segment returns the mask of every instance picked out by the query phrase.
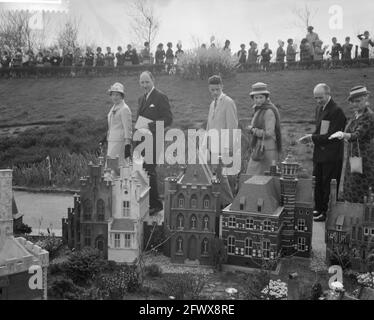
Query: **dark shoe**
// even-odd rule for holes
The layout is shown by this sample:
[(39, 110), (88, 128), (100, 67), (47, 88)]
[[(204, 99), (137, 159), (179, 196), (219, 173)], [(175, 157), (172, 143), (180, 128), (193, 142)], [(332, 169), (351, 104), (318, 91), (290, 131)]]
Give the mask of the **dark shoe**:
[(322, 214), (321, 213), (318, 217), (314, 217), (314, 222), (325, 222), (326, 220), (326, 215)]
[(313, 212), (313, 217), (318, 217), (320, 215), (319, 211), (315, 210)]

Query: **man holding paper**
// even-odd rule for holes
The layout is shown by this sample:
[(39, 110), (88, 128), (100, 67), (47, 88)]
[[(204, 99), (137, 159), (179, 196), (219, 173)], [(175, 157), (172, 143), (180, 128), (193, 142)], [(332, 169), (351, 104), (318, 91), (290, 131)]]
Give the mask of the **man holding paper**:
[(342, 109), (338, 107), (331, 97), (330, 87), (325, 84), (318, 84), (314, 90), (314, 97), (317, 103), (316, 114), (316, 129), (314, 134), (310, 134), (303, 137), (299, 140), (302, 143), (314, 143), (313, 165), (314, 163), (313, 175), (315, 178), (315, 201), (314, 220), (318, 222), (322, 222), (326, 220), (326, 215), (328, 208), (330, 193), (330, 186), (331, 180), (336, 179), (339, 188), (340, 178), (342, 169), (344, 148), (344, 142), (337, 140), (330, 140), (329, 137), (336, 132), (343, 131), (346, 125), (346, 118)]
[[(144, 168), (148, 173), (150, 177), (150, 213), (152, 216), (163, 209), (163, 205), (159, 198), (157, 183), (157, 176), (156, 169), (158, 156), (157, 152), (156, 129), (156, 122), (164, 122), (164, 129), (172, 124), (173, 117), (171, 112), (171, 108), (168, 97), (163, 93), (156, 89), (154, 85), (154, 76), (148, 71), (146, 71), (141, 74), (139, 83), (144, 91), (144, 95), (139, 98), (139, 106), (135, 128), (138, 130), (148, 129), (153, 135), (153, 159), (152, 163), (145, 163)], [(158, 143), (165, 143), (163, 141), (158, 141)]]

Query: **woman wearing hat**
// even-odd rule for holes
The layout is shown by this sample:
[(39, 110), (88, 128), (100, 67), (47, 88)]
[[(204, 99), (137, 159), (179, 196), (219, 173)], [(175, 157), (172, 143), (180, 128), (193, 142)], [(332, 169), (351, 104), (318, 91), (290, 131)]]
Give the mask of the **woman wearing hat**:
[[(365, 86), (357, 86), (351, 89), (348, 100), (353, 108), (355, 114), (352, 120), (347, 125), (345, 132), (338, 132), (332, 135), (329, 139), (345, 139), (348, 143), (345, 154), (344, 175), (343, 190), (344, 200), (349, 202), (358, 203), (363, 203), (365, 194), (367, 195), (370, 187), (374, 189), (374, 146), (373, 142), (374, 136), (374, 112), (370, 109), (369, 102), (369, 92)], [(362, 165), (356, 166), (351, 168), (351, 163), (347, 160), (351, 157), (362, 157)], [(363, 173), (359, 172), (361, 168)]]
[(124, 94), (124, 86), (120, 83), (116, 83), (109, 89), (109, 93), (114, 104), (108, 115), (108, 128), (107, 139), (108, 145), (107, 156), (111, 158), (115, 158), (119, 157), (120, 162), (131, 156), (132, 127), (132, 114), (130, 109), (124, 101), (125, 92)]
[[(257, 83), (252, 86), (252, 91), (250, 95), (255, 104), (253, 108), (255, 113), (250, 127), (249, 128), (252, 139), (251, 140), (251, 158), (248, 164), (247, 171), (247, 175), (263, 175), (265, 171), (268, 171), (274, 162), (278, 162), (282, 147), (280, 124), (280, 117), (278, 109), (270, 100), (270, 93), (267, 89), (267, 85), (263, 83)], [(263, 146), (263, 153), (261, 150)]]

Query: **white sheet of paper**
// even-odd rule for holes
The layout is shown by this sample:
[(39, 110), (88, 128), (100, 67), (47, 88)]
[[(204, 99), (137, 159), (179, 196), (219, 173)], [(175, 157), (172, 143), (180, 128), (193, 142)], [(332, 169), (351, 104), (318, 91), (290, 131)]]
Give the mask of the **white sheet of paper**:
[(153, 122), (153, 121), (149, 119), (142, 116), (139, 116), (139, 117), (135, 125), (135, 129), (139, 130), (140, 129), (148, 129), (148, 124)]

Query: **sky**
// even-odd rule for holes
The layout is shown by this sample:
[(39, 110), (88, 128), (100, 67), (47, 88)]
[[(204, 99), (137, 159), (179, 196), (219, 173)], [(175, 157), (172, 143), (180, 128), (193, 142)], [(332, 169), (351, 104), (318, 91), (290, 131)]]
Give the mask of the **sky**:
[[(161, 25), (155, 44), (161, 42), (165, 44), (170, 41), (175, 44), (181, 40), (185, 49), (191, 48), (198, 43), (209, 43), (211, 36), (215, 36), (216, 42), (223, 43), (228, 38), (231, 42), (232, 51), (238, 51), (241, 43), (245, 43), (248, 47), (251, 40), (255, 41), (262, 47), (265, 42), (269, 42), (271, 48), (275, 51), (279, 38), (285, 41), (289, 38), (294, 38), (298, 43), (306, 34), (306, 29), (302, 22), (294, 13), (295, 9), (302, 9), (307, 3), (313, 14), (311, 23), (325, 44), (331, 44), (331, 37), (336, 36), (339, 42), (344, 43), (344, 39), (347, 35), (351, 36), (352, 43), (357, 44), (356, 34), (368, 30), (374, 35), (374, 20), (370, 17), (374, 9), (374, 1), (370, 0), (353, 1), (349, 0), (308, 0), (304, 1), (300, 0), (151, 0), (156, 12), (160, 19)], [(135, 39), (130, 27), (130, 19), (128, 15), (129, 0), (71, 0), (69, 15), (80, 17), (80, 39), (82, 43), (99, 45), (103, 47), (109, 45), (115, 48), (120, 45), (125, 47), (128, 43), (141, 43)], [(342, 25), (335, 29), (330, 24), (333, 15), (328, 12), (332, 6), (339, 6), (342, 10)], [(61, 25), (61, 20), (56, 20), (52, 30), (58, 30), (57, 25)]]

